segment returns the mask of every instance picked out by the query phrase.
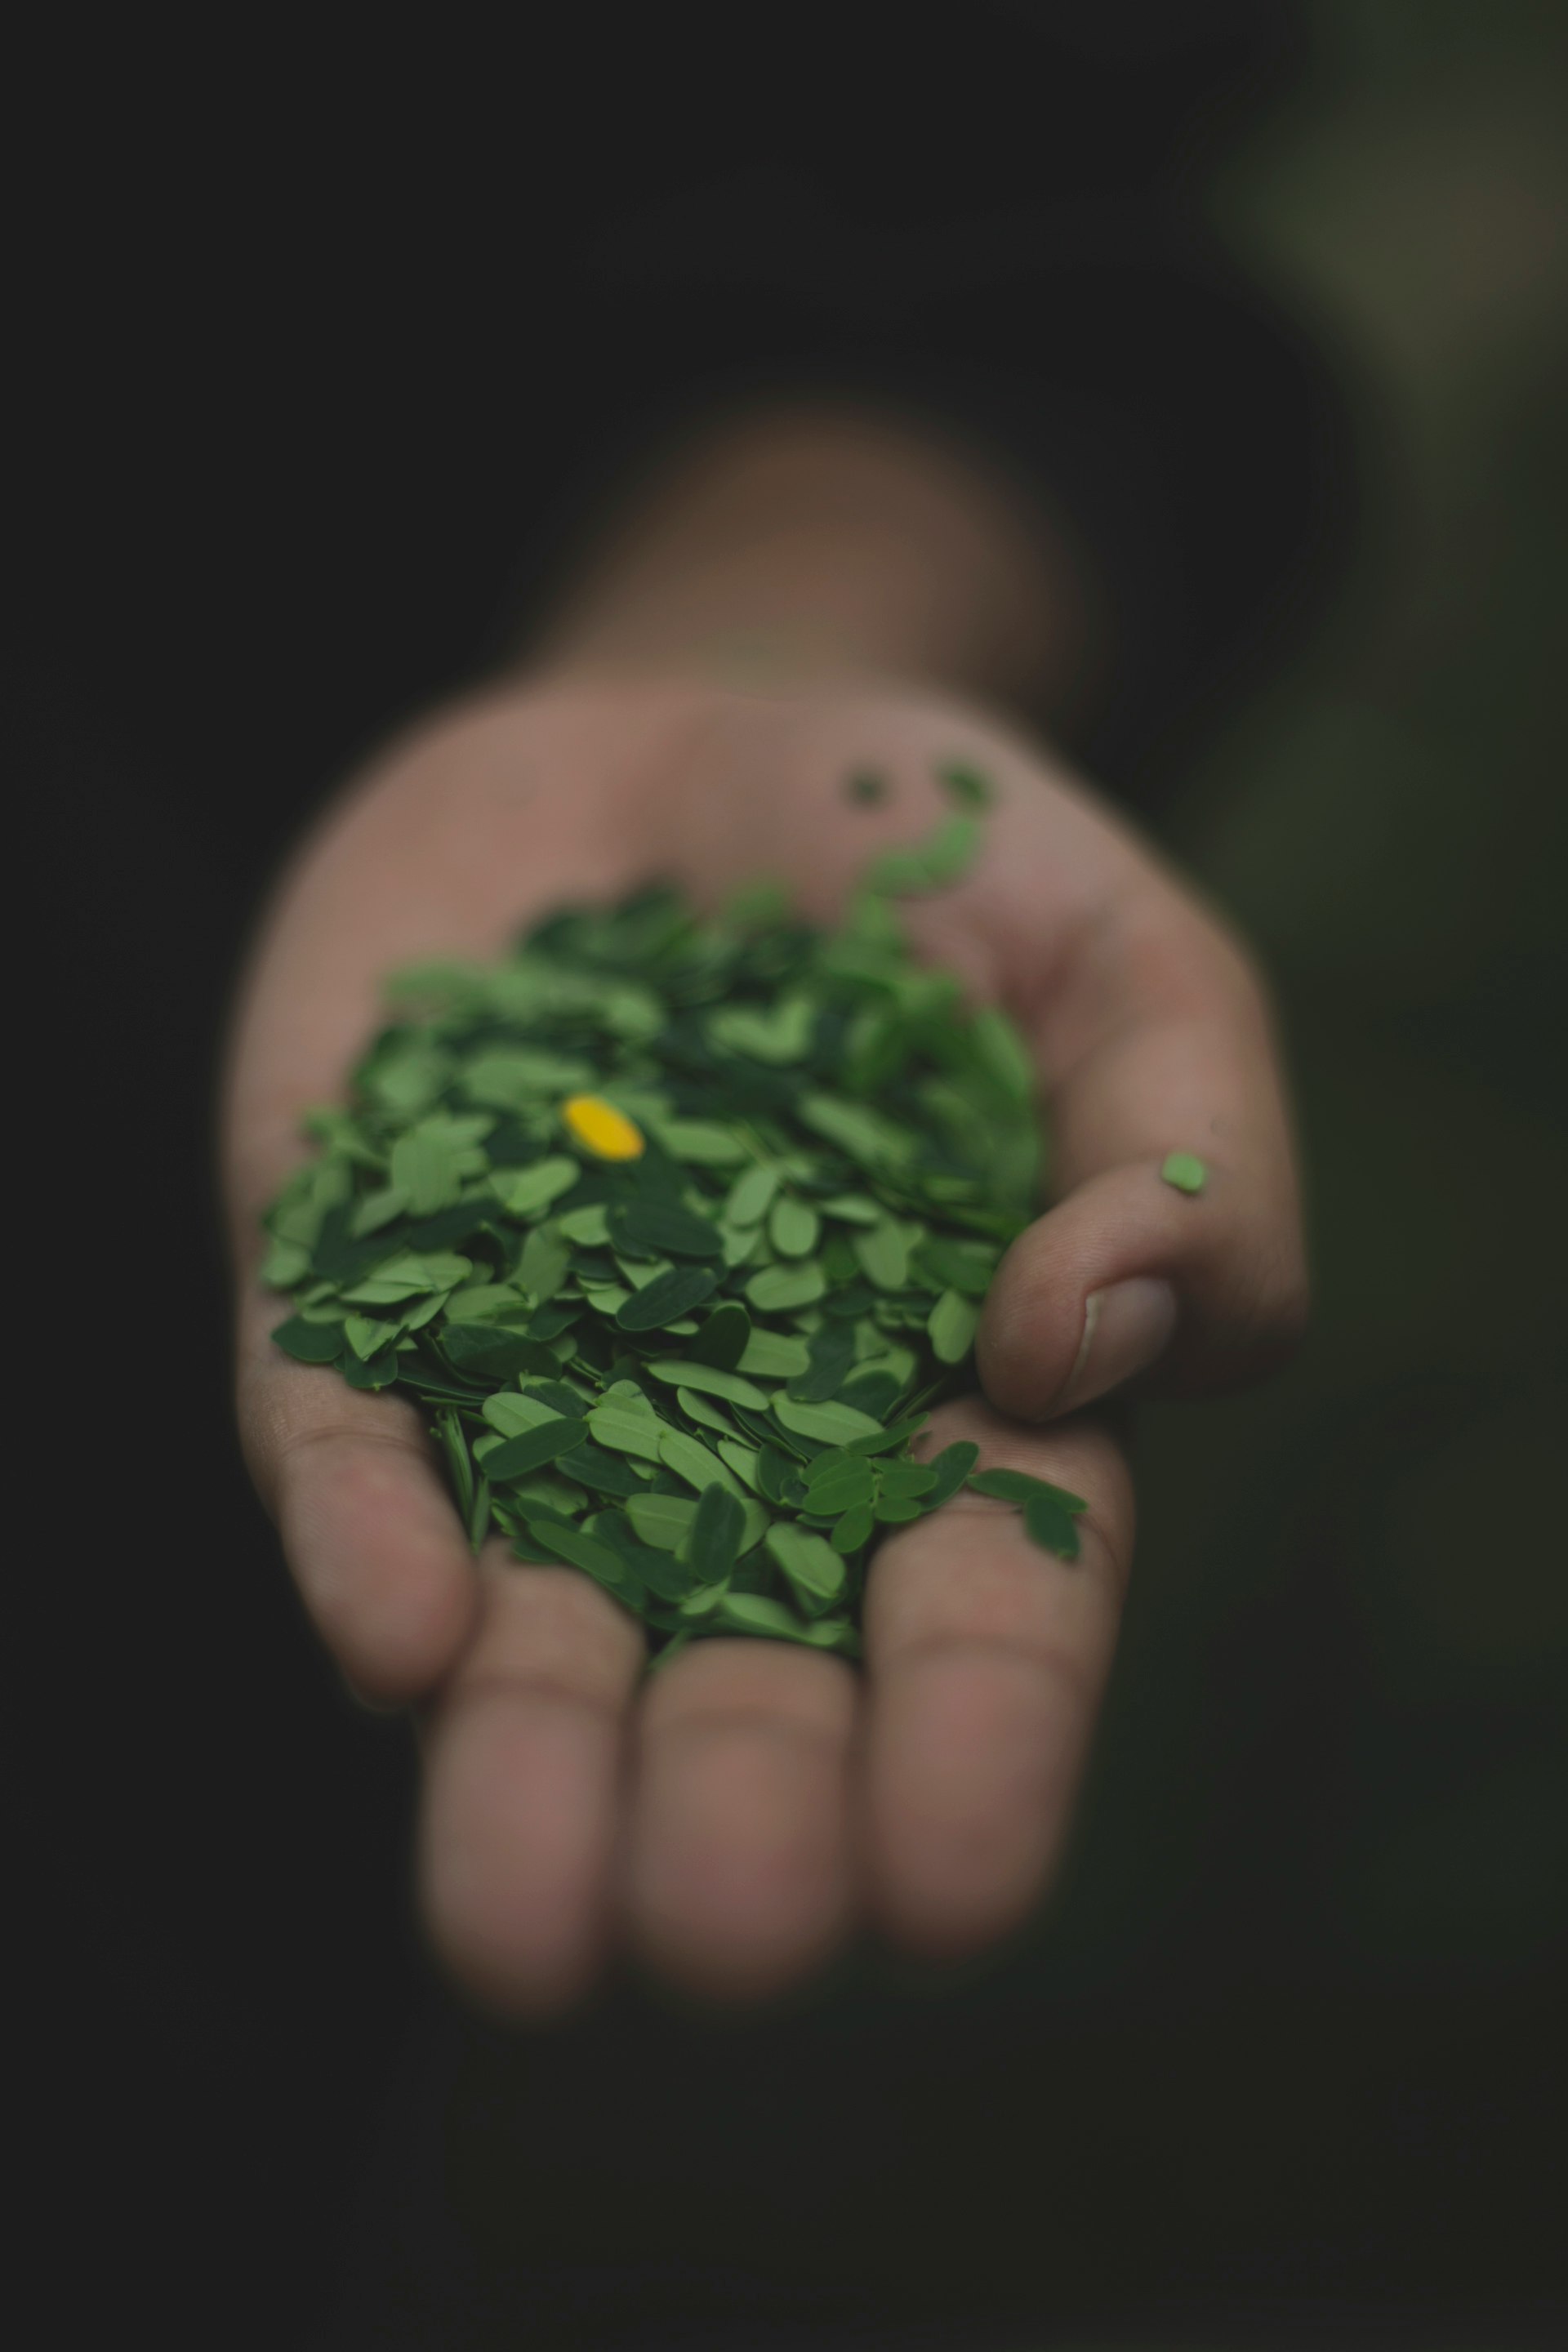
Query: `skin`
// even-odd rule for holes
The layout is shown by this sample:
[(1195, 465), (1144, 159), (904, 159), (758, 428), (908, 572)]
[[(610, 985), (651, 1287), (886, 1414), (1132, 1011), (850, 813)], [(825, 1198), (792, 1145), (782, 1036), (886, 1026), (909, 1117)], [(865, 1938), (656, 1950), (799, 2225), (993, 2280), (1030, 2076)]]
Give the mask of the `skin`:
[[(1203, 1392), (1257, 1377), (1286, 1356), (1303, 1326), (1306, 1287), (1289, 1123), (1266, 994), (1250, 956), (1217, 915), (1015, 716), (1090, 635), (1059, 549), (972, 457), (888, 419), (796, 411), (726, 426), (677, 457), (589, 559), (514, 671), (420, 723), (354, 778), (302, 843), (264, 915), (236, 1004), (223, 1110), (224, 1160), (237, 1286), (238, 1412), (246, 1454), (314, 1624), (367, 1703), (415, 1709), (426, 1763), (417, 1865), (427, 1931), (456, 1980), (496, 2013), (541, 2017), (576, 2000), (618, 1948), (710, 1999), (745, 2002), (775, 1994), (867, 1927), (911, 1954), (947, 1959), (997, 1943), (1037, 1905), (1061, 1853), (1112, 1654), (1133, 1539), (1132, 1486), (1110, 1415), (1067, 1409), (1121, 1391)], [(977, 1341), (984, 1395), (937, 1413), (924, 1448), (973, 1436), (986, 1464), (1027, 1469), (1089, 1498), (1079, 1561), (1063, 1564), (1027, 1543), (1016, 1513), (969, 1493), (884, 1543), (868, 1587), (865, 1666), (764, 1641), (706, 1640), (646, 1682), (637, 1623), (576, 1570), (518, 1566), (497, 1541), (473, 1562), (416, 1410), (286, 1360), (268, 1339), (287, 1306), (257, 1285), (258, 1216), (298, 1157), (300, 1109), (338, 1095), (376, 1019), (379, 976), (422, 955), (493, 956), (547, 908), (670, 877), (705, 906), (759, 873), (787, 882), (807, 916), (831, 920), (869, 854), (925, 832), (946, 810), (932, 771), (962, 757), (998, 786), (981, 861), (956, 888), (909, 909), (917, 945), (1020, 1021), (1051, 1102), (1055, 1202), (1004, 1261)], [(1173, 1286), (1176, 1329), (1150, 1370), (1110, 1307), (1084, 1349), (1089, 1299), (1140, 1276)], [(1174, 1148), (1200, 1151), (1212, 1174), (1195, 1201), (1158, 1180)], [(848, 802), (843, 778), (872, 766), (891, 788), (875, 807)]]

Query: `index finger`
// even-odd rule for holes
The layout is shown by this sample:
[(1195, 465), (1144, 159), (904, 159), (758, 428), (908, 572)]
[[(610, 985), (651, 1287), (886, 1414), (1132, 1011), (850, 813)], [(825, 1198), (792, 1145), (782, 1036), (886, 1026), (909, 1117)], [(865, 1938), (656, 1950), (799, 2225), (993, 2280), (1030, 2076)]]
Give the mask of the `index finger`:
[(983, 1466), (1018, 1468), (1088, 1497), (1078, 1559), (1065, 1562), (1029, 1541), (1019, 1511), (968, 1491), (885, 1542), (871, 1567), (864, 1616), (869, 1699), (866, 1767), (868, 1850), (877, 1914), (898, 1942), (937, 1957), (979, 1948), (1019, 1923), (1037, 1897), (1060, 1853), (1114, 1645), (1132, 1542), (1132, 1490), (1123, 1456), (1103, 1426), (1080, 1419), (1041, 1432), (1006, 1423), (973, 1397), (937, 1412), (921, 1450), (966, 1438), (980, 1443)]

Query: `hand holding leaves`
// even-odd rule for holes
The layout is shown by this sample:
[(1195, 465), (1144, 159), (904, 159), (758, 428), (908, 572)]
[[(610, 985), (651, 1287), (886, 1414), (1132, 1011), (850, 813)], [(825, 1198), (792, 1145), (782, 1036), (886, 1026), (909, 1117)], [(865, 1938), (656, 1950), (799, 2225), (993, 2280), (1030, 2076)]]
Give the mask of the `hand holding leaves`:
[[(253, 1219), (295, 1165), (300, 1110), (337, 1097), (374, 1023), (381, 975), (418, 957), (493, 963), (531, 909), (614, 901), (660, 872), (710, 908), (757, 871), (779, 874), (812, 920), (831, 924), (868, 856), (928, 834), (942, 810), (933, 764), (963, 757), (998, 785), (981, 856), (963, 880), (905, 905), (921, 960), (960, 972), (972, 1000), (1006, 1002), (1053, 1105), (1056, 1205), (1011, 1245), (977, 1333), (981, 1371), (1017, 1412), (1048, 1413), (1078, 1355), (1090, 1291), (1157, 1273), (1183, 1300), (1173, 1375), (1205, 1386), (1276, 1350), (1292, 1318), (1293, 1192), (1267, 1029), (1227, 943), (1088, 796), (972, 714), (896, 694), (847, 691), (771, 703), (664, 685), (531, 688), (466, 708), (396, 751), (324, 825), (282, 888), (247, 979), (228, 1082), (225, 1132), (241, 1287), (241, 1419), (247, 1451), (310, 1610), (355, 1684), (384, 1700), (417, 1699), (428, 1725), (422, 1871), (431, 1931), (460, 1976), (503, 2007), (550, 2008), (573, 1996), (622, 1937), (684, 1980), (737, 1998), (788, 1979), (868, 1918), (913, 1949), (970, 1949), (1003, 1933), (1036, 1899), (1061, 1839), (1111, 1647), (1131, 1536), (1130, 1491), (1116, 1447), (1082, 1419), (1033, 1429), (973, 1399), (941, 1406), (913, 1439), (910, 1466), (952, 1476), (951, 1446), (1088, 1500), (1070, 1563), (1030, 1542), (1019, 1506), (958, 1486), (941, 1510), (889, 1481), (898, 1456), (869, 1453), (873, 1497), (802, 1531), (825, 1546), (852, 1511), (923, 1507), (918, 1520), (889, 1518), (864, 1592), (865, 1671), (803, 1642), (694, 1640), (645, 1686), (638, 1627), (587, 1566), (518, 1568), (494, 1545), (474, 1564), (438, 1440), (399, 1396), (286, 1358), (270, 1341), (278, 1307), (254, 1282)], [(855, 1357), (839, 1375), (825, 1285), (817, 1330), (787, 1336), (808, 1306), (758, 1307), (729, 1277), (811, 1263), (837, 1234), (872, 1302), (895, 1270), (876, 1197), (853, 1184), (806, 1200), (821, 1233), (798, 1254), (766, 1221), (784, 1187), (723, 1160), (724, 1135), (682, 1110), (680, 1164), (740, 1231), (762, 1227), (773, 1268), (668, 1255), (669, 1265), (721, 1275), (673, 1349), (620, 1328), (640, 1362), (730, 1370), (770, 1398), (765, 1444), (734, 1401), (689, 1381), (665, 1384), (725, 1477), (766, 1508), (765, 1482), (853, 1458), (858, 1434), (790, 1433), (779, 1408), (847, 1406), (885, 1432), (900, 1398)], [(490, 1321), (502, 1354), (484, 1359), (482, 1296), (447, 1318), (442, 1413), (500, 1376), (505, 1336), (551, 1349), (574, 1326), (559, 1290), (577, 1255), (608, 1255), (602, 1291), (626, 1290), (612, 1235), (560, 1194), (542, 1203), (517, 1270), (536, 1305), (525, 1328)], [(353, 1302), (363, 1320), (418, 1316), (434, 1259), (450, 1301), (493, 1287), (453, 1219), (472, 1175), (455, 1169), (457, 1197), (402, 1268), (373, 1255), (382, 1202), (342, 1238), (342, 1286), (402, 1279), (404, 1293)], [(707, 1489), (606, 1439), (625, 1402), (609, 1385), (583, 1417), (613, 1416), (585, 1441), (659, 1485), (616, 1500), (634, 1526), (637, 1574), (653, 1592), (665, 1517), (693, 1528)], [(816, 1149), (897, 1167), (897, 1143), (822, 1090), (804, 1123)], [(979, 1303), (982, 1269), (936, 1235), (909, 1253), (934, 1306)], [(812, 1567), (796, 1582), (728, 1598), (755, 1635), (771, 1604), (800, 1618)], [(415, 1055), (380, 1066), (388, 1097), (411, 1108), (439, 1069)], [(1160, 1182), (1165, 1155), (1199, 1146), (1210, 1168), (1201, 1197)], [(879, 803), (849, 801), (842, 781), (873, 753), (889, 790)], [(485, 1150), (515, 1113), (493, 1099), (453, 1116), (494, 1118)], [(618, 1007), (629, 1033), (647, 1008), (629, 975)], [(543, 1362), (522, 1357), (505, 1379), (545, 1388)], [(695, 1399), (734, 1423), (729, 1436), (689, 1410)], [(704, 1528), (703, 1558), (718, 1559), (724, 1525)], [(878, 1039), (865, 1035), (858, 1066), (875, 1076)], [(757, 1491), (735, 1468), (755, 1454)]]

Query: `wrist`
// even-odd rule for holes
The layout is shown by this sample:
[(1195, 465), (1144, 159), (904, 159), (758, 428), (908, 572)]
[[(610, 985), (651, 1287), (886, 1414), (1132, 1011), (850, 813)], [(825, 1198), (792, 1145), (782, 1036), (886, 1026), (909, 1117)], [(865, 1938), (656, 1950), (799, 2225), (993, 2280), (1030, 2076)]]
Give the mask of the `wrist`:
[(667, 461), (580, 557), (577, 573), (519, 658), (534, 677), (674, 676), (733, 688), (859, 682), (938, 684), (1044, 714), (1062, 699), (1081, 660), (1084, 623), (1078, 586), (1062, 546), (1010, 481), (968, 453), (897, 419), (827, 406), (761, 412), (711, 429)]

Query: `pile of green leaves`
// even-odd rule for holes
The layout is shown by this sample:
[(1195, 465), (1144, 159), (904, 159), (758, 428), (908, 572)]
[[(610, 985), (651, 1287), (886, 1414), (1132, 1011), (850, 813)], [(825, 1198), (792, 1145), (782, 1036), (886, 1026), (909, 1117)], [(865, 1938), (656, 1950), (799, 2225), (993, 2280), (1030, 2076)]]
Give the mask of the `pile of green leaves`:
[[(919, 1464), (910, 1451), (932, 1405), (974, 1386), (972, 1348), (980, 1306), (1002, 1251), (1032, 1214), (1040, 1181), (1038, 1111), (1027, 1051), (1003, 1013), (963, 1008), (956, 981), (912, 957), (891, 899), (953, 880), (973, 854), (978, 820), (964, 814), (875, 865), (841, 928), (827, 932), (795, 919), (776, 893), (755, 890), (708, 919), (661, 888), (614, 908), (554, 913), (497, 967), (437, 964), (401, 973), (389, 990), (395, 1014), (355, 1073), (351, 1106), (312, 1113), (306, 1125), (321, 1148), (271, 1208), (264, 1280), (295, 1297), (276, 1342), (299, 1361), (332, 1367), (356, 1389), (405, 1391), (430, 1415), (473, 1546), (499, 1528), (521, 1559), (580, 1568), (642, 1618), (663, 1653), (705, 1632), (767, 1635), (855, 1655), (865, 1570), (881, 1533), (937, 1508), (965, 1484), (1021, 1505), (1030, 1536), (1062, 1557), (1076, 1557), (1079, 1498), (1015, 1471), (977, 1472), (977, 1447), (960, 1443)], [(637, 1157), (605, 1159), (579, 1140), (562, 1107), (587, 1092), (619, 1108), (645, 1140)]]

